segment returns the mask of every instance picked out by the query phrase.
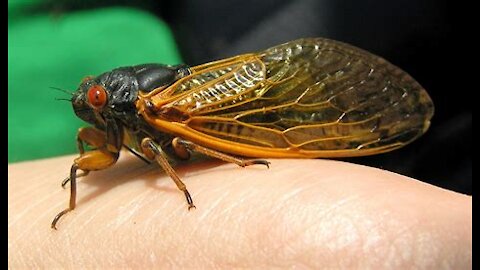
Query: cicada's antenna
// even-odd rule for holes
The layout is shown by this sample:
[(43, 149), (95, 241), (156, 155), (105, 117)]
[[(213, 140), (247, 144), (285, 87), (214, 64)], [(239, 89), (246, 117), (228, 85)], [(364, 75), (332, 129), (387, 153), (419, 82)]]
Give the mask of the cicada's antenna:
[(73, 96), (74, 94), (73, 92), (63, 89), (55, 87), (49, 87), (49, 88), (65, 93), (70, 95)]
[(60, 98), (55, 98), (55, 100), (60, 101), (66, 101), (71, 102), (71, 100), (70, 99)]

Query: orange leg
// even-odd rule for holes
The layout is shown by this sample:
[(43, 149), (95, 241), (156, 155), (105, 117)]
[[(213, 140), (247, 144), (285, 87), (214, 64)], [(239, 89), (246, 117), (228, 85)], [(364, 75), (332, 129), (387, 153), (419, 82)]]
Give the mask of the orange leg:
[(83, 154), (85, 152), (84, 147), (84, 143), (91, 146), (95, 148), (103, 147), (106, 143), (106, 133), (93, 127), (83, 127), (78, 129), (77, 136), (77, 146), (80, 154)]
[[(117, 161), (119, 154), (118, 152), (111, 152), (106, 150), (106, 144), (105, 133), (93, 128), (81, 128), (77, 135), (77, 140), (81, 156), (75, 159), (70, 172), (70, 176), (62, 182), (62, 188), (70, 181), (70, 196), (69, 207), (57, 214), (51, 224), (52, 229), (56, 229), (56, 225), (60, 218), (75, 208), (76, 204), (76, 178), (86, 175), (91, 171), (104, 169), (109, 167)], [(99, 149), (85, 152), (83, 145), (84, 142)], [(77, 170), (85, 171), (82, 173), (77, 175)]]
[[(106, 133), (93, 127), (80, 127), (77, 133), (77, 145), (80, 155), (83, 155), (85, 152), (84, 143), (95, 148), (100, 148), (106, 144)], [(62, 188), (65, 188), (65, 185), (69, 182), (71, 177), (69, 176), (63, 180), (61, 184)], [(89, 171), (85, 170), (81, 173), (76, 175), (76, 178), (79, 178), (88, 175)]]
[(61, 217), (75, 208), (76, 200), (76, 171), (78, 168), (76, 164), (75, 164), (71, 166), (70, 178), (71, 182), (70, 180), (71, 191), (70, 195), (69, 208), (67, 208), (62, 211), (56, 215), (51, 224), (51, 228), (55, 229), (56, 231), (56, 224)]
[(186, 155), (183, 153), (187, 152), (187, 149), (194, 152), (198, 152), (206, 155), (212, 157), (220, 159), (224, 161), (236, 164), (239, 166), (244, 167), (252, 165), (259, 164), (269, 167), (269, 162), (265, 160), (261, 159), (244, 159), (236, 157), (208, 148), (201, 146), (189, 141), (177, 137), (173, 139), (172, 144), (177, 155)]
[(171, 178), (175, 183), (180, 190), (184, 192), (188, 205), (188, 209), (195, 208), (193, 201), (185, 185), (170, 164), (168, 160), (166, 155), (159, 145), (149, 138), (146, 138), (142, 140), (141, 146), (144, 152), (147, 157), (154, 157), (155, 159), (164, 170)]

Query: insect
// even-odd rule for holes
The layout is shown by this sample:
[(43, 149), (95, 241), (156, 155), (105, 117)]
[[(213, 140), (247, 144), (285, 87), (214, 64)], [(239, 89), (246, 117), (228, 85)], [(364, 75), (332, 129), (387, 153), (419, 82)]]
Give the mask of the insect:
[[(63, 215), (75, 208), (76, 196), (76, 179), (93, 171), (102, 170), (115, 164), (122, 148), (126, 148), (142, 159), (156, 161), (165, 170), (185, 196), (189, 209), (195, 207), (187, 188), (169, 163), (169, 157), (189, 158), (191, 152), (197, 152), (245, 167), (254, 164), (269, 165), (263, 158), (310, 158), (347, 157), (369, 155), (390, 151), (408, 144), (426, 132), (435, 108), (427, 92), (408, 74), (385, 60), (366, 51), (341, 42), (319, 38), (296, 40), (255, 53), (249, 53), (197, 66), (149, 64), (118, 68), (95, 77), (86, 77), (71, 98), (75, 115), (92, 125), (78, 130), (77, 141), (80, 156), (74, 160), (69, 177), (62, 182), (63, 187), (70, 181), (70, 206), (58, 214), (50, 226), (55, 229), (58, 221)], [(89, 145), (91, 149), (86, 150), (84, 145)]]

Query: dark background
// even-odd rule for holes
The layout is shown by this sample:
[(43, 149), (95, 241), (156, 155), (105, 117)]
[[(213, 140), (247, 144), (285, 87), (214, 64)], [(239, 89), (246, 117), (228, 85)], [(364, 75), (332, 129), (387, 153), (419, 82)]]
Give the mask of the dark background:
[(44, 4), (41, 9), (57, 12), (66, 12), (118, 5), (140, 8), (153, 13), (166, 22), (171, 28), (185, 64), (194, 65), (242, 53), (261, 50), (280, 43), (303, 37), (324, 37), (347, 42), (381, 56), (410, 73), (429, 93), (435, 104), (435, 114), (429, 131), (415, 142), (399, 150), (375, 156), (348, 159), (348, 161), (386, 169), (446, 188), (468, 194), (472, 194), (472, 115), (471, 106), (473, 83), (465, 77), (465, 61), (460, 34), (462, 26), (456, 22), (459, 17), (454, 6), (445, 1), (425, 0), (412, 1), (402, 0), (393, 1), (297, 0), (266, 0), (262, 1), (244, 0), (214, 1), (210, 0), (187, 0), (183, 1), (142, 1), (141, 5), (129, 1), (51, 1)]

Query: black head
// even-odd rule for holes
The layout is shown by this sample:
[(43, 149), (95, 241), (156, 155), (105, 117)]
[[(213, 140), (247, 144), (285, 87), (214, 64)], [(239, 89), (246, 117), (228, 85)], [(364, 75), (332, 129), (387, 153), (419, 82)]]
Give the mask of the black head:
[(72, 98), (72, 105), (77, 116), (83, 120), (92, 124), (98, 127), (103, 127), (105, 118), (116, 118), (116, 116), (121, 116), (123, 112), (132, 110), (138, 93), (138, 84), (132, 73), (126, 68), (123, 68), (104, 73), (96, 77), (88, 77), (84, 79)]
[(105, 119), (113, 119), (119, 121), (128, 126), (132, 121), (132, 117), (137, 117), (135, 105), (139, 91), (145, 92), (149, 92), (160, 87), (168, 86), (177, 80), (189, 74), (189, 69), (185, 65), (171, 66), (156, 64), (145, 64), (136, 66), (118, 68), (95, 77), (88, 77), (84, 79), (72, 98), (72, 104), (76, 115), (83, 120), (94, 125), (99, 128), (105, 129)]

